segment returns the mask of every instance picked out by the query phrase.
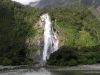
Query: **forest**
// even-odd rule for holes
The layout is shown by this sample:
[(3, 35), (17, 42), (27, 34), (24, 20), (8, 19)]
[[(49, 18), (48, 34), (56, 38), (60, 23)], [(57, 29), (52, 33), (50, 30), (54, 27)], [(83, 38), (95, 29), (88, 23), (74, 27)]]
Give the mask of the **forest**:
[(61, 66), (65, 65), (74, 66), (72, 65), (87, 64), (93, 64), (100, 63), (100, 22), (92, 13), (88, 8), (83, 5), (74, 5), (65, 7), (61, 6), (60, 7), (50, 8), (40, 9), (28, 6), (20, 5), (22, 4), (15, 2), (10, 1), (12, 0), (0, 0), (0, 65), (33, 65), (34, 59), (33, 61), (33, 57), (30, 57), (30, 51), (33, 55), (39, 49), (34, 45), (32, 45), (32, 49), (31, 47), (30, 49), (26, 42), (27, 39), (31, 37), (34, 39), (37, 35), (42, 36), (38, 34), (39, 30), (35, 27), (37, 27), (36, 24), (39, 20), (41, 14), (44, 13), (49, 13), (50, 17), (51, 15), (51, 20), (54, 21), (54, 27), (58, 33), (60, 42), (59, 50), (51, 54), (50, 58), (47, 63), (49, 65), (54, 65), (58, 66), (61, 65)]

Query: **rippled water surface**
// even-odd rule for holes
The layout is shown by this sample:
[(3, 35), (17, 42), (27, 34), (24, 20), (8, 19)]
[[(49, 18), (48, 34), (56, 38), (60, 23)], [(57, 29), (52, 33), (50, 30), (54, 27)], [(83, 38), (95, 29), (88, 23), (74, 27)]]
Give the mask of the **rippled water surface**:
[(42, 69), (34, 70), (33, 69), (29, 70), (25, 69), (27, 70), (20, 70), (12, 71), (4, 72), (0, 72), (0, 75), (100, 75), (100, 71), (52, 71), (54, 70), (50, 71), (52, 70), (47, 70), (43, 68)]

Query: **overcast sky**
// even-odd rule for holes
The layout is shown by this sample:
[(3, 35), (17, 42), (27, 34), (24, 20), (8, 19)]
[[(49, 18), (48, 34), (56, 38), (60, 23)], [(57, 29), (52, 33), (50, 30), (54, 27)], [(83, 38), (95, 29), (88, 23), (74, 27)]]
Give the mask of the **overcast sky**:
[(27, 4), (31, 2), (40, 1), (38, 0), (11, 0), (14, 1), (19, 2), (23, 4)]

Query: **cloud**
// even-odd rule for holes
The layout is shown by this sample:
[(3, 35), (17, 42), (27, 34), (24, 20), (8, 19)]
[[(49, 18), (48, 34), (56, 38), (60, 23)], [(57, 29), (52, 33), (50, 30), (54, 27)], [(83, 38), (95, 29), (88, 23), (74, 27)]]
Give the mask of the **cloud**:
[(25, 5), (29, 4), (31, 2), (40, 1), (38, 0), (11, 0), (14, 1), (21, 3)]

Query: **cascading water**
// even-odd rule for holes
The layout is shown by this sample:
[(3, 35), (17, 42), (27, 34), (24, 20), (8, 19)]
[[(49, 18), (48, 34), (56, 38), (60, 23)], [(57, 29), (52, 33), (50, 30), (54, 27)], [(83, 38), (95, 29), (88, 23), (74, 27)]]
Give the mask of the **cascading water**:
[(44, 34), (43, 39), (44, 43), (42, 55), (42, 61), (45, 62), (46, 62), (46, 61), (49, 57), (51, 53), (56, 52), (54, 51), (58, 50), (58, 46), (59, 42), (57, 35), (58, 34), (54, 31), (51, 20), (50, 21), (50, 16), (48, 14), (44, 14), (40, 17), (41, 19), (41, 24), (43, 28), (44, 33), (43, 31)]

